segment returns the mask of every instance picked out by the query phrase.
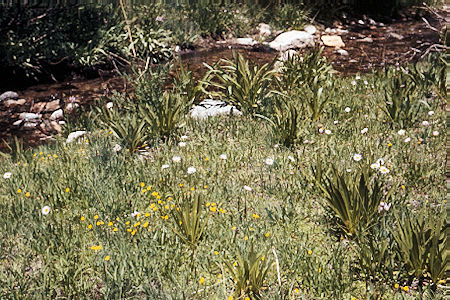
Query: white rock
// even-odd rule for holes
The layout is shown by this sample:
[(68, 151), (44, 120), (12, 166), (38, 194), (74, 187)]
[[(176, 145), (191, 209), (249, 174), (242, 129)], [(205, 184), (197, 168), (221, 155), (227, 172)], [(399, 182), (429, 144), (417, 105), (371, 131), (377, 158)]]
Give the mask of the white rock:
[(59, 109), (55, 111), (51, 114), (50, 119), (51, 120), (55, 120), (62, 119), (63, 117), (63, 110), (61, 109)]
[(259, 32), (258, 36), (259, 35), (261, 37), (266, 37), (271, 35), (272, 33), (272, 29), (270, 25), (264, 23), (260, 23), (257, 28)]
[(305, 31), (310, 34), (313, 35), (317, 32), (317, 30), (315, 26), (311, 25), (307, 25), (304, 27), (304, 31)]
[(2, 93), (0, 96), (0, 102), (4, 101), (2, 100), (12, 99), (16, 99), (20, 96), (15, 92), (11, 91), (9, 91)]
[(337, 53), (343, 56), (347, 56), (349, 55), (348, 51), (347, 51), (343, 49), (339, 49), (335, 51), (337, 52)]
[(23, 105), (27, 102), (26, 101), (25, 99), (14, 100), (10, 99), (9, 100), (5, 100), (3, 103), (6, 108), (12, 108)]
[(252, 46), (258, 43), (252, 38), (237, 38), (236, 40), (236, 44), (247, 46)]
[(24, 112), (19, 115), (19, 119), (26, 121), (31, 121), (36, 120), (41, 118), (42, 116), (41, 114), (29, 113)]
[(20, 120), (20, 119), (16, 121), (12, 124), (15, 126), (19, 126), (23, 121), (24, 120)]
[(358, 40), (359, 42), (372, 43), (373, 43), (373, 39), (369, 37), (365, 37), (365, 38)]
[(309, 33), (305, 31), (300, 31), (295, 30), (291, 31), (285, 32), (276, 37), (275, 40), (269, 43), (269, 47), (275, 50), (280, 51), (285, 51), (289, 49), (312, 47), (314, 46), (314, 36)]
[(242, 113), (233, 106), (228, 105), (224, 102), (211, 99), (204, 99), (200, 104), (193, 107), (190, 113), (192, 118), (202, 119), (213, 116), (220, 115), (227, 115), (225, 114), (234, 115), (242, 115)]
[(388, 34), (390, 35), (389, 36), (398, 40), (403, 40), (404, 38), (404, 36), (403, 35), (392, 32)]
[(71, 133), (70, 133), (67, 138), (66, 143), (70, 143), (79, 138), (85, 135), (86, 133), (86, 131), (76, 131)]
[(25, 121), (22, 127), (22, 128), (27, 129), (35, 128), (37, 126), (37, 122), (31, 121)]

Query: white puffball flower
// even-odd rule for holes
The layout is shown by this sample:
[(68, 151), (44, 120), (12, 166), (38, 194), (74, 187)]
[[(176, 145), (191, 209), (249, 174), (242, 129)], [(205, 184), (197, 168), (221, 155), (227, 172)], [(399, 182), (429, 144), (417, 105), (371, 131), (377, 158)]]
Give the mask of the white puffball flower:
[(48, 206), (44, 206), (41, 211), (43, 215), (48, 215), (50, 212), (51, 208)]
[(336, 120), (332, 123), (334, 123), (334, 125), (336, 125), (340, 122)]
[(243, 190), (250, 191), (248, 192), (252, 191), (252, 188), (248, 186), (245, 185), (243, 188), (245, 189)]
[(187, 173), (190, 174), (194, 174), (196, 172), (196, 168), (194, 167), (190, 167), (187, 169)]
[(354, 154), (353, 156), (353, 160), (358, 161), (360, 161), (362, 159), (362, 155), (360, 154)]
[(431, 124), (427, 121), (425, 119), (422, 123), (423, 126), (427, 126)]
[(106, 108), (108, 109), (112, 109), (114, 105), (113, 106), (113, 102), (109, 102), (106, 104)]
[(265, 161), (266, 164), (270, 166), (274, 164), (274, 160), (271, 158), (267, 158)]
[(346, 107), (344, 111), (348, 113), (352, 110), (351, 109), (350, 107)]
[(288, 156), (288, 159), (293, 162), (295, 162), (295, 160), (293, 156)]
[(177, 156), (173, 156), (172, 160), (174, 163), (178, 163), (181, 162), (181, 157)]
[(348, 168), (350, 169), (346, 169), (346, 172), (350, 173), (352, 170), (353, 169)]
[(434, 115), (434, 111), (429, 111), (428, 114), (430, 116)]
[(7, 172), (3, 174), (3, 178), (6, 179), (7, 179), (11, 178), (12, 174), (11, 172)]
[(162, 171), (163, 170), (169, 168), (169, 164), (165, 164), (161, 166)]
[(405, 135), (406, 131), (407, 130), (402, 129), (398, 131), (398, 135)]
[(410, 139), (412, 138), (408, 137), (403, 141), (406, 143), (410, 142), (412, 140)]
[(380, 169), (379, 169), (382, 174), (386, 174), (390, 172), (390, 170), (384, 166), (381, 166)]
[(364, 128), (361, 130), (361, 134), (364, 134), (368, 132), (368, 128)]
[(118, 152), (122, 150), (122, 146), (118, 144), (115, 144), (115, 145), (112, 150), (114, 152)]
[(227, 159), (227, 155), (225, 154), (221, 154), (220, 157), (220, 159), (225, 160)]
[(358, 75), (356, 75), (355, 78), (356, 80), (360, 80), (360, 76)]
[(366, 85), (368, 85), (368, 83), (365, 79), (363, 83)]
[(324, 133), (324, 129), (323, 128), (319, 128), (318, 131), (320, 134)]
[(186, 145), (186, 143), (184, 142), (179, 142), (178, 146), (183, 147), (187, 146)]
[(351, 81), (351, 84), (354, 86), (357, 84), (355, 80)]
[(186, 135), (184, 135), (179, 138), (182, 140), (187, 140), (189, 137)]
[(437, 131), (433, 131), (432, 134), (434, 136), (438, 136), (439, 134), (439, 132)]
[(325, 134), (330, 135), (331, 134), (331, 130), (327, 129), (323, 132), (325, 132)]

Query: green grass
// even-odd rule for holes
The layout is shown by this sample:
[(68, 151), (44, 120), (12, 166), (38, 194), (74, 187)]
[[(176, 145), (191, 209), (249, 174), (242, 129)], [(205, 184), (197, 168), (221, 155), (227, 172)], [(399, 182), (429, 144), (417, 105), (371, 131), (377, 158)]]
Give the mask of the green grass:
[[(65, 145), (63, 140), (34, 149), (0, 157), (0, 174), (11, 172), (11, 178), (0, 178), (0, 298), (167, 299), (344, 299), (368, 299), (382, 295), (386, 299), (417, 299), (419, 294), (412, 284), (414, 280), (394, 247), (386, 255), (393, 260), (391, 277), (374, 279), (365, 275), (359, 259), (360, 253), (357, 241), (346, 238), (339, 229), (323, 193), (313, 182), (311, 168), (321, 164), (354, 173), (383, 157), (388, 174), (375, 173), (385, 192), (393, 187), (392, 208), (379, 214), (380, 221), (374, 231), (389, 235), (389, 227), (396, 227), (393, 212), (401, 214), (405, 210), (443, 214), (445, 203), (444, 174), (445, 150), (445, 132), (443, 100), (435, 96), (425, 99), (435, 113), (431, 117), (426, 109), (419, 111), (418, 121), (406, 129), (406, 135), (398, 135), (399, 126), (388, 121), (381, 107), (386, 95), (375, 85), (382, 75), (367, 75), (358, 80), (351, 78), (334, 78), (335, 94), (324, 110), (318, 122), (306, 121), (302, 123), (301, 142), (289, 148), (277, 144), (278, 136), (267, 121), (246, 116), (220, 117), (197, 121), (187, 118), (175, 137), (164, 142), (152, 141), (145, 159), (124, 149), (116, 153), (111, 150), (119, 140), (106, 129), (95, 129), (79, 142)], [(426, 298), (443, 298), (441, 291), (430, 297), (431, 289), (424, 288)], [(200, 199), (201, 209), (189, 207), (190, 199)], [(259, 286), (246, 287), (245, 277)], [(45, 216), (41, 211), (47, 204), (52, 210)], [(185, 229), (178, 221), (191, 218)], [(187, 136), (184, 147), (179, 145), (182, 134)], [(190, 210), (183, 218), (177, 208)], [(353, 159), (354, 153), (362, 154), (360, 162)], [(233, 267), (245, 273), (238, 275), (230, 271)], [(331, 134), (319, 133), (319, 128), (331, 130)], [(188, 227), (193, 224), (201, 226), (192, 232)], [(174, 155), (182, 158), (179, 163), (172, 161)], [(266, 276), (264, 260), (270, 262)], [(189, 167), (195, 167), (196, 173), (188, 174)], [(428, 126), (420, 125), (423, 120), (430, 122)], [(246, 267), (253, 269), (246, 276)]]

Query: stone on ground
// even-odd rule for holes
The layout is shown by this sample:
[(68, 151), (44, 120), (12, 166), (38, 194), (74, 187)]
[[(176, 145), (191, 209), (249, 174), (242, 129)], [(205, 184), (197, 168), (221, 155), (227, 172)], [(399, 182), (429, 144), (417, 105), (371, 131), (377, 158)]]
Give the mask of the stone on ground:
[(277, 51), (285, 51), (289, 49), (295, 49), (309, 47), (314, 47), (314, 36), (306, 31), (300, 31), (294, 30), (292, 31), (284, 32), (276, 37), (273, 41), (269, 43), (269, 47)]
[(242, 113), (233, 106), (221, 101), (210, 99), (204, 99), (200, 104), (193, 107), (190, 113), (192, 118), (201, 119), (218, 115), (241, 115)]

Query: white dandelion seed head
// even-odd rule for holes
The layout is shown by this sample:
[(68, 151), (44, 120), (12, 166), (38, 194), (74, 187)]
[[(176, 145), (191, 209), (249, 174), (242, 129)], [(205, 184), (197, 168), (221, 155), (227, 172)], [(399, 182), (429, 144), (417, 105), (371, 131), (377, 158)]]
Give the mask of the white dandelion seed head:
[(271, 158), (267, 158), (265, 161), (266, 164), (270, 166), (274, 164), (274, 160)]
[(225, 160), (227, 159), (227, 155), (225, 154), (221, 154), (220, 157), (220, 159)]
[(244, 190), (249, 191), (249, 192), (253, 190), (252, 189), (250, 186), (245, 185), (243, 186)]
[(6, 179), (7, 179), (11, 178), (12, 174), (11, 172), (7, 172), (3, 174), (3, 178)]
[(173, 156), (172, 160), (174, 163), (178, 163), (181, 162), (181, 157), (179, 156)]
[(43, 215), (48, 215), (50, 212), (51, 208), (48, 206), (44, 206), (41, 211)]
[(358, 161), (360, 161), (362, 159), (362, 155), (360, 154), (355, 153), (353, 156), (353, 160)]
[(402, 129), (398, 131), (398, 135), (405, 135), (406, 131), (407, 130)]
[(196, 172), (196, 168), (194, 167), (190, 167), (187, 169), (187, 173), (190, 174), (194, 174)]
[(351, 109), (350, 107), (346, 107), (344, 111), (348, 113), (352, 110)]

